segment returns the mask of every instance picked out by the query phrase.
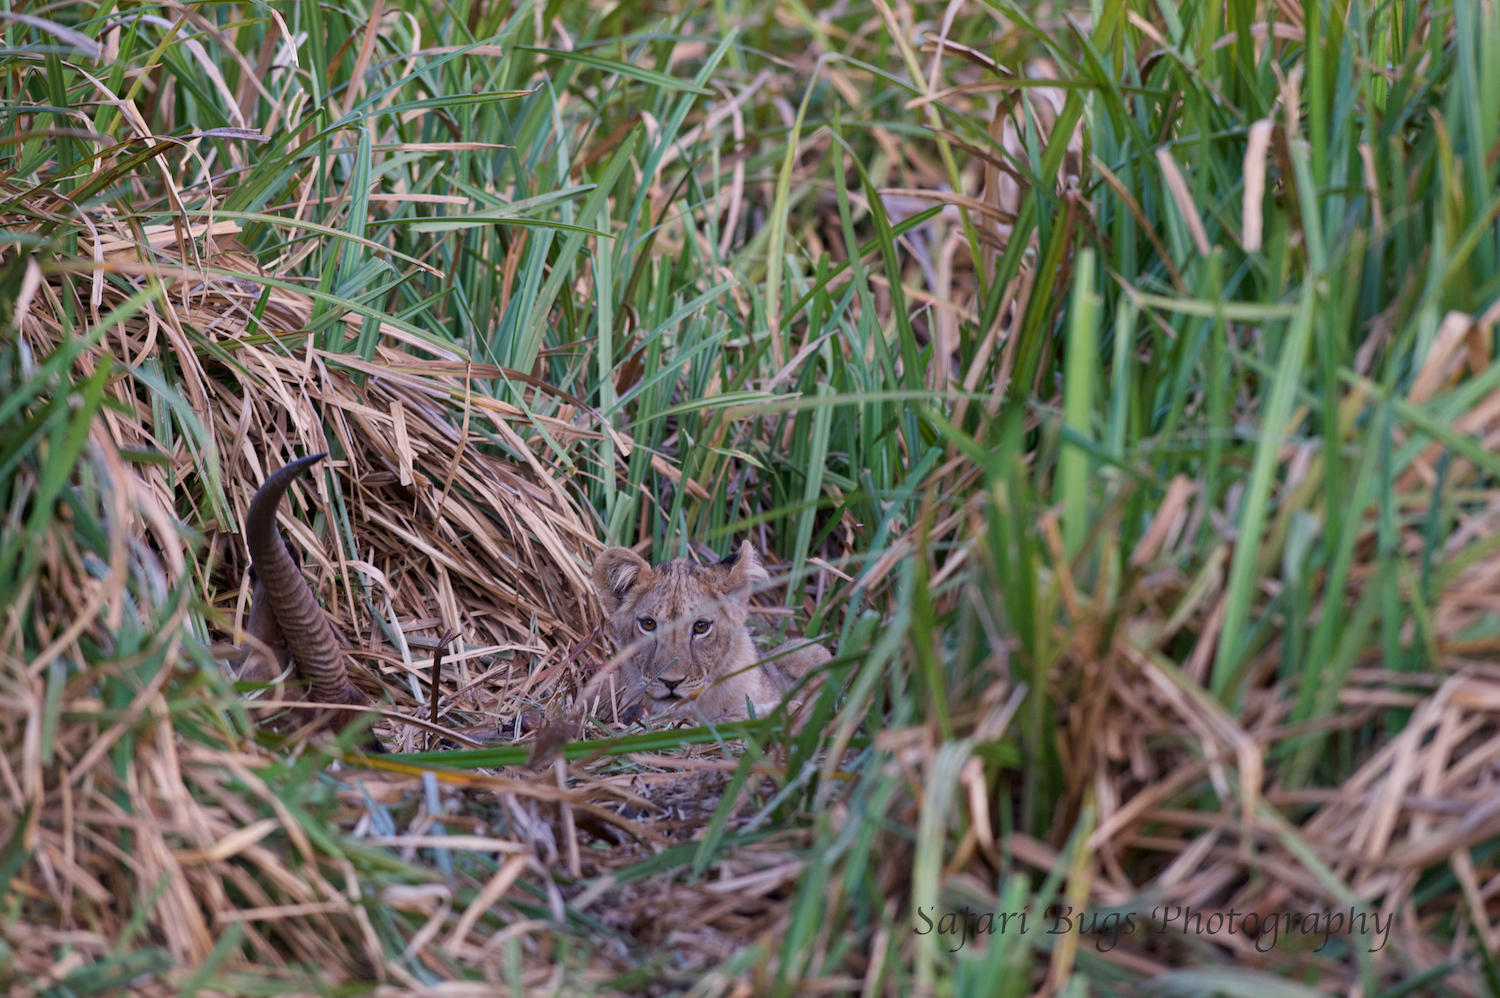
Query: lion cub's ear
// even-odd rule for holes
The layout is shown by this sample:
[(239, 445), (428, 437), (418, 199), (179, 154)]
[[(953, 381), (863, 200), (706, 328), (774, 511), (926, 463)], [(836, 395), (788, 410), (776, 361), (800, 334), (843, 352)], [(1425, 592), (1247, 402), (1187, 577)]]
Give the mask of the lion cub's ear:
[(595, 561), (592, 570), (592, 581), (607, 614), (613, 615), (620, 607), (632, 589), (641, 583), (649, 581), (654, 574), (649, 564), (632, 550), (622, 547), (610, 547), (600, 554)]
[(726, 594), (743, 596), (747, 600), (754, 590), (769, 583), (769, 576), (762, 564), (751, 542), (747, 540), (742, 542), (739, 548), (719, 562), (720, 567), (727, 566), (722, 585)]

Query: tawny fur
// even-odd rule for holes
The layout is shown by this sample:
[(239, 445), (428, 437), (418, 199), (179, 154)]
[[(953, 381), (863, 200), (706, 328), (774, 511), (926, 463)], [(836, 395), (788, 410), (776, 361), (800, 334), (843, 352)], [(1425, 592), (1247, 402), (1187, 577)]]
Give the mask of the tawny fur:
[(640, 703), (649, 714), (668, 713), (680, 719), (719, 722), (747, 719), (751, 708), (759, 718), (773, 712), (797, 680), (831, 660), (829, 650), (815, 643), (795, 639), (780, 646), (762, 660), (746, 627), (750, 595), (769, 578), (751, 544), (746, 541), (735, 554), (716, 565), (702, 566), (682, 557), (654, 567), (627, 548), (606, 549), (594, 562), (592, 578), (618, 646), (642, 645), (619, 670), (620, 707)]

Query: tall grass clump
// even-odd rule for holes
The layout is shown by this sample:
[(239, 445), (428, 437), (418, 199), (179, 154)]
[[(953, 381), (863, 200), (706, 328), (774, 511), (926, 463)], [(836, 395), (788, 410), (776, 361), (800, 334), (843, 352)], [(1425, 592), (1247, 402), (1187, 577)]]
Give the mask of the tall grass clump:
[[(0, 11), (0, 216), (0, 636), (5, 678), (0, 704), (0, 981), (26, 994), (530, 994), (1500, 994), (1500, 767), (1499, 573), (1500, 9), (1493, 3), (1104, 0), (1072, 6), (890, 0), (499, 4), (372, 3), (71, 4)], [(695, 728), (623, 725), (587, 567), (606, 544), (710, 562), (748, 537), (773, 569), (775, 586), (755, 598), (757, 636), (814, 635), (837, 649), (799, 716)], [(295, 489), (283, 521), (372, 701), (385, 755), (363, 756), (358, 726), (334, 740), (256, 725), (290, 698), (284, 686), (232, 682), (250, 591), (238, 523), (266, 473), (319, 450), (328, 470)], [(1182, 910), (1256, 914), (1256, 931), (1195, 931)]]

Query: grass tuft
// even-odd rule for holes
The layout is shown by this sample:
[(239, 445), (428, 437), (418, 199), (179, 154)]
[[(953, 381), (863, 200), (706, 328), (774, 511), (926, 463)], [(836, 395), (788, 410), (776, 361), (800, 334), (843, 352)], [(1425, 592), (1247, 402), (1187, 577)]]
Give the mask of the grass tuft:
[[(75, 3), (3, 12), (0, 31), (0, 607), (0, 983), (23, 995), (513, 994), (1491, 994), (1496, 986), (1500, 697), (1495, 433), (1500, 416), (1500, 13), (1494, 3), (1089, 3), (730, 0), (710, 4), (381, 0), (335, 5)], [(800, 718), (648, 731), (621, 724), (588, 566), (606, 544), (711, 561), (749, 538), (776, 576), (752, 614), (759, 641), (818, 635), (838, 654)], [(338, 740), (275, 735), (254, 720), (288, 702), (285, 688), (231, 682), (250, 592), (238, 526), (255, 487), (286, 460), (328, 450), (324, 474), (294, 485), (284, 521), (324, 607), (343, 632), (387, 754), (365, 758), (358, 724)], [(524, 737), (570, 714), (586, 720), (577, 740), (535, 752)], [(1257, 931), (1195, 931), (1184, 908), (1207, 920), (1257, 914)]]

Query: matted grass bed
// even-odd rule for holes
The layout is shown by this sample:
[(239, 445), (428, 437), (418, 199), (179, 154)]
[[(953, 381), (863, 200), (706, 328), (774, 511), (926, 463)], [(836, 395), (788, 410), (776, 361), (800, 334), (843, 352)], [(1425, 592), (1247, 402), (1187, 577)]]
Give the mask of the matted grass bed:
[[(1145, 0), (1030, 6), (1007, 0), (797, 0), (145, 4), (107, 1), (0, 10), (0, 985), (12, 995), (631, 995), (1500, 996), (1500, 363), (1500, 5)], [(589, 565), (607, 545), (711, 562), (748, 538), (773, 574), (751, 617), (763, 647), (804, 634), (836, 650), (801, 712), (709, 727), (626, 722)], [(270, 470), (319, 450), (331, 457), (294, 485), (280, 519), (375, 711), (337, 738), (256, 724), (295, 691), (231, 681), (250, 597), (243, 515)]]

